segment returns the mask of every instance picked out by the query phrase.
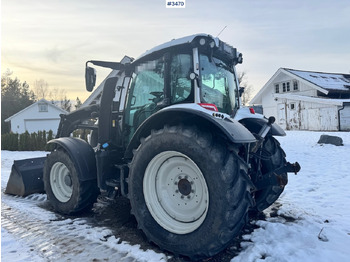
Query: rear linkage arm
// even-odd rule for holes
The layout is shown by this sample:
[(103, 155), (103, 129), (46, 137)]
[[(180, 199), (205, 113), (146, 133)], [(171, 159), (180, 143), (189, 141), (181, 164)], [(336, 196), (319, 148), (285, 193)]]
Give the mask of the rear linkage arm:
[[(256, 183), (255, 181), (256, 190), (260, 190), (265, 188), (269, 186), (279, 186), (282, 188), (288, 183), (287, 177), (283, 174), (287, 173), (294, 172), (295, 176), (299, 172), (301, 168), (298, 162), (293, 163), (287, 162), (285, 165), (266, 174), (262, 175), (260, 170)], [(264, 139), (270, 130), (272, 125), (275, 121), (275, 117), (269, 117), (268, 122), (261, 129), (257, 137), (257, 141), (256, 145), (252, 148), (251, 152), (256, 153), (263, 143)]]
[(259, 176), (258, 177), (256, 183), (255, 181), (256, 190), (260, 190), (265, 188), (269, 186), (280, 186), (282, 189), (287, 183), (286, 175), (285, 177), (284, 175), (285, 173), (289, 173), (294, 172), (295, 175), (299, 172), (301, 168), (298, 162), (293, 163), (287, 162), (285, 165), (275, 170), (263, 175)]

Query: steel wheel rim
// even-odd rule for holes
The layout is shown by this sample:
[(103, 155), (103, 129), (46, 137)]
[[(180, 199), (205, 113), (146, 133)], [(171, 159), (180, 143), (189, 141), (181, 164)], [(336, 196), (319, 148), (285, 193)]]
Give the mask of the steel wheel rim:
[(59, 201), (64, 203), (69, 201), (72, 195), (73, 189), (73, 187), (70, 172), (66, 165), (61, 162), (56, 162), (52, 167), (50, 173), (50, 183), (52, 191), (54, 195)]
[(180, 234), (186, 234), (194, 231), (202, 224), (206, 217), (209, 205), (209, 193), (205, 179), (199, 167), (188, 157), (181, 153), (173, 151), (166, 151), (157, 155), (151, 160), (146, 169), (143, 181), (143, 190), (146, 204), (152, 216), (157, 222), (161, 226), (165, 229), (173, 233)]

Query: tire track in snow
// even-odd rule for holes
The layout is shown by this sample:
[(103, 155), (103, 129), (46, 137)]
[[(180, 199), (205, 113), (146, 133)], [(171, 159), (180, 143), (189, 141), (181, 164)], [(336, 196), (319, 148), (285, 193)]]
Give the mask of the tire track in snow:
[[(141, 261), (149, 261), (147, 252), (140, 251), (138, 246), (131, 246), (127, 244), (118, 242), (118, 239), (111, 235), (109, 230), (104, 228), (94, 227), (87, 225), (85, 219), (70, 219), (58, 220), (56, 215), (37, 206), (38, 203), (43, 203), (45, 199), (38, 197), (34, 199), (22, 198), (2, 195), (1, 217), (2, 227), (4, 228), (15, 237), (20, 239), (26, 243), (29, 247), (38, 252), (39, 255), (48, 261), (120, 261), (124, 262)], [(158, 256), (153, 254), (149, 254), (154, 258)], [(137, 258), (132, 254), (137, 252)], [(142, 252), (146, 255), (139, 257)], [(161, 254), (159, 260), (163, 260)], [(26, 204), (27, 206), (23, 209)]]

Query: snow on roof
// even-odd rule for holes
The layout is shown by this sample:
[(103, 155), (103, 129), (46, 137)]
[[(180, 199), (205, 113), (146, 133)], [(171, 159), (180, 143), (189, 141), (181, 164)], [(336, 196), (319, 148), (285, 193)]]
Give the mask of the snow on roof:
[(145, 56), (157, 51), (174, 46), (183, 45), (181, 44), (191, 43), (194, 39), (195, 38), (199, 36), (206, 37), (211, 37), (215, 42), (216, 46), (219, 46), (219, 39), (212, 36), (208, 34), (202, 34), (196, 34), (172, 40), (157, 46), (149, 50), (148, 50), (136, 59), (137, 60)]
[(310, 71), (303, 71), (285, 68), (284, 67), (285, 70), (306, 80), (318, 86), (327, 90), (348, 91), (350, 91), (350, 75), (333, 73), (314, 72)]

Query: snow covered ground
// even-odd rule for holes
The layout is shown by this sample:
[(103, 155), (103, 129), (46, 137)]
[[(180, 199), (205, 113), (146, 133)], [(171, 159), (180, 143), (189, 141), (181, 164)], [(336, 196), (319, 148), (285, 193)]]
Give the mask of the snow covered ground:
[[(232, 262), (268, 261), (350, 261), (350, 192), (350, 132), (322, 132), (288, 131), (286, 137), (277, 137), (287, 154), (287, 160), (291, 162), (298, 161), (302, 168), (298, 175), (289, 174), (289, 182), (280, 198), (272, 207), (265, 211), (266, 219), (251, 222), (258, 227), (251, 233), (244, 235), (237, 255), (232, 257)], [(62, 261), (83, 259), (85, 261), (102, 260), (106, 257), (96, 257), (96, 253), (102, 253), (112, 261), (166, 261), (167, 256), (152, 250), (143, 251), (138, 245), (132, 245), (120, 241), (113, 236), (109, 236), (111, 230), (101, 227), (92, 227), (85, 223), (83, 218), (57, 220), (57, 215), (48, 210), (41, 207), (42, 203), (46, 201), (45, 195), (30, 196), (24, 199), (3, 194), (10, 172), (11, 166), (14, 159), (21, 159), (46, 155), (44, 152), (16, 152), (2, 151), (1, 160), (2, 219), (1, 234), (1, 261)], [(342, 137), (345, 146), (319, 145), (317, 142), (321, 134), (336, 135)], [(62, 252), (63, 242), (73, 242), (79, 239), (79, 245), (85, 242), (92, 247), (76, 253)], [(32, 230), (36, 228), (37, 240), (29, 239), (26, 230)], [(15, 225), (12, 220), (20, 213), (24, 221), (17, 220)], [(55, 238), (62, 238), (61, 242), (56, 242)], [(102, 252), (95, 251), (96, 248), (102, 248)], [(27, 221), (28, 217), (34, 221)]]

